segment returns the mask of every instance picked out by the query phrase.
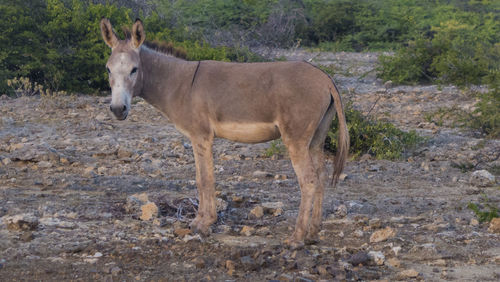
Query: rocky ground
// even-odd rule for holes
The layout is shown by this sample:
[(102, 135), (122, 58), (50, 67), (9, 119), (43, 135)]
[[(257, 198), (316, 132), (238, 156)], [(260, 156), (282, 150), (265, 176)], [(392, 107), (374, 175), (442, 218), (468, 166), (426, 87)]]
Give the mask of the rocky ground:
[(289, 250), (282, 242), (292, 232), (300, 198), (298, 184), (287, 156), (264, 156), (269, 144), (248, 145), (216, 140), (214, 148), (219, 218), (210, 237), (200, 237), (187, 229), (197, 207), (194, 160), (189, 142), (167, 120), (142, 100), (135, 100), (130, 117), (125, 121), (115, 121), (109, 114), (109, 98), (88, 96), (0, 98), (0, 280), (183, 280), (270, 280), (293, 281), (331, 280), (449, 280), (499, 281), (500, 277), (500, 221), (481, 223), (467, 205), (472, 201), (485, 209), (486, 203), (499, 208), (500, 192), (498, 184), (500, 141), (481, 138), (473, 132), (454, 128), (448, 120), (433, 120), (430, 116), (455, 109), (472, 111), (475, 101), (467, 93), (454, 87), (420, 86), (394, 86), (375, 79), (376, 53), (311, 53), (300, 51), (275, 51), (272, 55), (332, 65), (339, 70), (335, 78), (346, 100), (369, 116), (393, 122), (402, 129), (415, 129), (429, 140), (399, 161), (374, 160), (368, 156), (348, 162), (345, 177), (336, 188), (327, 188), (324, 205), (325, 215), (319, 242), (297, 250)]

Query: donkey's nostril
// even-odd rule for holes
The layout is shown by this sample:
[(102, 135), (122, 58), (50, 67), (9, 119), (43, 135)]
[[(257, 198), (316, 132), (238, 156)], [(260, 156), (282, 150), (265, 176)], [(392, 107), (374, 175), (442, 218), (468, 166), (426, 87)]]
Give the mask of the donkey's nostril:
[(125, 105), (124, 104), (122, 111), (125, 112), (127, 110), (127, 106)]

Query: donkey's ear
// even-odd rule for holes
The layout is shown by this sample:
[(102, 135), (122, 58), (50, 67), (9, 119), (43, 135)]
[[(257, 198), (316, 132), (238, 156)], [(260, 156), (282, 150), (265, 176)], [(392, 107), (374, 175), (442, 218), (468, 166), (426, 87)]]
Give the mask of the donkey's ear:
[(132, 28), (132, 33), (131, 37), (132, 41), (131, 41), (134, 48), (139, 48), (143, 43), (146, 37), (145, 34), (144, 28), (141, 20), (137, 18)]
[(118, 43), (118, 39), (112, 28), (111, 24), (109, 20), (105, 18), (102, 18), (100, 24), (100, 25), (102, 36), (105, 42), (110, 48), (114, 48)]

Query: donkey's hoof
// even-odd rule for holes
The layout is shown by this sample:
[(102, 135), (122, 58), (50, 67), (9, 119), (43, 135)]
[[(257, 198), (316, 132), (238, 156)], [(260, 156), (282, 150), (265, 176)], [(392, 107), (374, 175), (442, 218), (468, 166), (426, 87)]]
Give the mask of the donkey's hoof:
[(290, 250), (297, 250), (303, 248), (305, 244), (304, 245), (304, 241), (298, 240), (297, 240), (292, 237), (292, 238), (287, 239), (283, 242), (287, 245)]
[(199, 222), (193, 221), (190, 225), (190, 229), (191, 229), (193, 233), (199, 234), (205, 236), (207, 236), (211, 234), (211, 230), (210, 226), (208, 226), (204, 225)]
[(317, 243), (321, 240), (319, 240), (319, 236), (316, 234), (314, 235), (309, 235), (305, 238), (304, 243), (308, 245), (312, 245)]

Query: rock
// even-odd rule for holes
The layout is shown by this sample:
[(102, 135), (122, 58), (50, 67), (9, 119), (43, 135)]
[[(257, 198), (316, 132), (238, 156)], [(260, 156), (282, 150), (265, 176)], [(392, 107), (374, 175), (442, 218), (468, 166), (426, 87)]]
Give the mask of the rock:
[(364, 232), (362, 230), (358, 229), (359, 230), (355, 230), (353, 233), (353, 236), (357, 238), (362, 238), (364, 234)]
[(47, 161), (41, 161), (37, 163), (38, 167), (43, 168), (49, 168), (53, 166), (52, 163), (51, 163)]
[(269, 177), (273, 177), (273, 175), (271, 173), (263, 171), (257, 170), (258, 171), (254, 171), (252, 174), (253, 177), (262, 178)]
[(150, 219), (158, 217), (159, 210), (156, 204), (151, 202), (141, 206), (141, 214), (140, 219), (146, 221), (150, 220)]
[(367, 265), (370, 260), (369, 254), (363, 251), (361, 251), (356, 253), (347, 259), (347, 263), (348, 262), (354, 266), (361, 265), (359, 264), (366, 265)]
[(228, 206), (228, 202), (220, 198), (216, 198), (216, 211), (219, 212), (224, 211), (226, 210)]
[(245, 271), (253, 271), (257, 269), (259, 265), (258, 265), (252, 257), (248, 256), (244, 256), (240, 258), (240, 262), (242, 266)]
[(116, 276), (120, 274), (122, 271), (122, 269), (120, 267), (116, 266), (112, 268), (111, 267), (110, 274), (111, 272), (112, 276)]
[(243, 226), (240, 232), (240, 234), (246, 236), (250, 236), (254, 234), (255, 232), (255, 228), (250, 226), (244, 225), (246, 226)]
[(33, 240), (34, 236), (33, 237), (33, 232), (31, 231), (25, 231), (27, 232), (23, 232), (20, 237), (20, 240), (24, 242), (29, 242)]
[(383, 265), (385, 261), (385, 257), (382, 252), (378, 251), (372, 251), (368, 252), (368, 255), (373, 262), (377, 265)]
[(226, 260), (225, 265), (225, 266), (228, 271), (227, 270), (228, 275), (232, 276), (234, 274), (235, 270), (235, 263), (231, 260)]
[(116, 153), (118, 158), (122, 159), (126, 158), (130, 158), (133, 154), (133, 152), (132, 152), (120, 147), (117, 151)]
[(396, 232), (390, 227), (386, 227), (386, 228), (378, 230), (372, 233), (372, 234), (370, 237), (370, 243), (376, 243), (380, 242), (385, 241), (390, 238), (394, 237), (396, 234)]
[(471, 185), (482, 187), (494, 186), (495, 182), (495, 176), (486, 170), (477, 170), (479, 171), (475, 171), (472, 173), (469, 181)]
[(262, 206), (258, 205), (259, 206), (255, 206), (250, 212), (248, 216), (249, 219), (258, 219), (262, 218), (264, 214), (264, 210)]
[(146, 204), (149, 203), (148, 195), (145, 193), (141, 193), (139, 194), (134, 194), (130, 196), (127, 197), (127, 202), (125, 206), (125, 211), (128, 213), (134, 214), (138, 216), (138, 217), (141, 215), (142, 211), (141, 212), (141, 207)]
[(412, 269), (406, 269), (408, 270), (404, 270), (398, 273), (397, 276), (400, 279), (405, 279), (414, 278), (418, 277), (419, 273), (416, 270)]
[(270, 231), (269, 227), (265, 226), (263, 227), (262, 227), (258, 229), (257, 228), (256, 234), (260, 236), (265, 236), (271, 234), (271, 229)]
[(204, 259), (200, 257), (198, 257), (194, 258), (191, 262), (196, 266), (196, 268), (200, 269), (205, 268), (206, 264), (206, 263)]
[(393, 82), (391, 80), (387, 80), (389, 81), (386, 81), (383, 85), (385, 89), (388, 89), (392, 87), (393, 86)]
[(1, 219), (7, 224), (7, 228), (10, 230), (17, 231), (29, 231), (36, 230), (39, 224), (39, 219), (35, 216), (32, 214), (18, 214), (20, 215), (9, 216), (5, 216)]
[(183, 238), (187, 235), (191, 233), (191, 230), (187, 228), (179, 228), (174, 230), (174, 234), (181, 238)]
[(345, 181), (343, 180), (348, 179), (348, 175), (344, 173), (341, 173), (339, 177), (340, 182), (341, 181)]
[(202, 241), (202, 239), (200, 235), (199, 234), (191, 235), (187, 234), (189, 235), (185, 235), (183, 239), (184, 242), (188, 242), (193, 240)]
[(408, 252), (407, 257), (417, 260), (428, 260), (441, 258), (434, 244), (430, 243), (425, 244), (417, 245), (416, 245), (411, 248)]
[(266, 203), (262, 203), (261, 205), (264, 211), (264, 213), (271, 214), (274, 216), (278, 216), (283, 214), (283, 210), (284, 204), (281, 202), (264, 202)]
[(490, 223), (488, 230), (489, 232), (494, 233), (500, 234), (500, 218), (493, 218)]
[(385, 263), (385, 264), (395, 268), (399, 268), (401, 266), (401, 262), (398, 259), (394, 258), (389, 258)]
[(335, 212), (335, 216), (339, 218), (344, 218), (347, 214), (347, 209), (346, 205), (342, 204), (343, 205), (339, 205), (336, 209)]
[(6, 157), (7, 158), (3, 158), (1, 162), (2, 162), (2, 164), (6, 166), (12, 163), (11, 159)]
[(287, 176), (286, 175), (278, 174), (274, 176), (274, 179), (277, 180), (286, 180), (287, 178)]
[(470, 220), (470, 225), (473, 226), (477, 226), (479, 225), (479, 221), (477, 219), (473, 218)]

